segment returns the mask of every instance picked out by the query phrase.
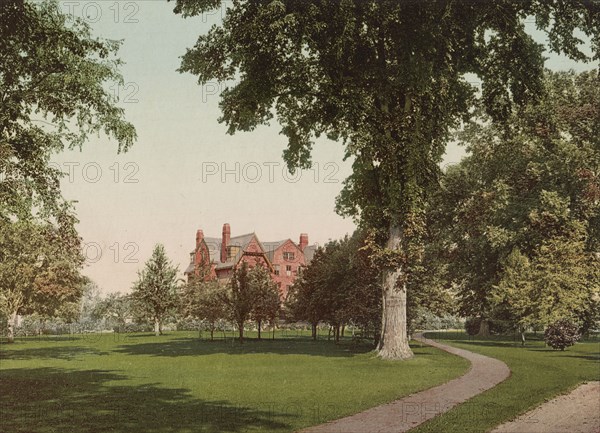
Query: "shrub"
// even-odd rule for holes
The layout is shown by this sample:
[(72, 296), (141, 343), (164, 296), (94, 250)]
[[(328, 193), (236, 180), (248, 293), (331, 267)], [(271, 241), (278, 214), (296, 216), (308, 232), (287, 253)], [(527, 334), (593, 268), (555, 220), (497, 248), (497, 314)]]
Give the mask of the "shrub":
[(560, 349), (564, 351), (565, 348), (573, 345), (579, 340), (580, 336), (577, 325), (567, 320), (563, 319), (551, 324), (546, 330), (544, 334), (545, 343), (555, 349)]
[(467, 333), (467, 334), (472, 336), (477, 334), (479, 332), (481, 321), (482, 319), (478, 317), (468, 317), (465, 322), (465, 329)]

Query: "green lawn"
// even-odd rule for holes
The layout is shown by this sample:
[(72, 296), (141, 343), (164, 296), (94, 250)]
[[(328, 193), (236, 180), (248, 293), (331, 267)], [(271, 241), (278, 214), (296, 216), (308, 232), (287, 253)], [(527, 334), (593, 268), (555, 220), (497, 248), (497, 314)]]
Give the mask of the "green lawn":
[(521, 347), (519, 342), (511, 337), (494, 337), (487, 339), (473, 339), (462, 333), (429, 333), (427, 336), (441, 342), (496, 358), (505, 362), (512, 371), (511, 377), (496, 387), (482, 394), (413, 430), (416, 433), (484, 432), (529, 410), (555, 396), (570, 391), (583, 381), (600, 380), (600, 344), (598, 340), (578, 343), (562, 352), (547, 348), (539, 338), (527, 342), (525, 347)]
[(468, 367), (468, 361), (429, 347), (413, 346), (416, 358), (406, 362), (386, 362), (375, 357), (368, 346), (357, 346), (346, 340), (339, 345), (323, 340), (314, 342), (305, 337), (261, 341), (251, 340), (242, 345), (231, 340), (211, 342), (197, 339), (195, 333), (173, 332), (158, 338), (148, 334), (113, 334), (25, 339), (12, 345), (0, 344), (0, 426), (2, 431), (35, 433), (40, 432), (145, 432), (227, 432), (260, 431), (287, 432), (357, 412), (439, 384), (464, 373)]

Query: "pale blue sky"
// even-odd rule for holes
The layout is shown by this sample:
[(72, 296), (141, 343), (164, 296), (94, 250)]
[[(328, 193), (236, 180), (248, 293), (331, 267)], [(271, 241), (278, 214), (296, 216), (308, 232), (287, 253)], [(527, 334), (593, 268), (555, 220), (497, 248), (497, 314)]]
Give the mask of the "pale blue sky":
[[(196, 229), (202, 228), (206, 236), (220, 236), (222, 223), (231, 223), (232, 236), (255, 231), (263, 242), (290, 238), (297, 242), (300, 232), (308, 232), (310, 242), (322, 243), (355, 230), (352, 221), (343, 219), (334, 213), (334, 200), (350, 170), (350, 163), (342, 161), (342, 145), (324, 139), (317, 141), (314, 152), (315, 169), (302, 173), (300, 179), (292, 178), (284, 168), (281, 155), (286, 143), (276, 123), (253, 132), (227, 136), (224, 127), (216, 121), (219, 116), (217, 86), (198, 87), (195, 76), (178, 74), (179, 58), (219, 17), (219, 13), (185, 20), (172, 13), (173, 4), (162, 1), (62, 1), (61, 6), (65, 12), (71, 10), (78, 16), (85, 15), (98, 36), (124, 40), (119, 57), (127, 63), (121, 68), (127, 85), (118, 91), (128, 118), (137, 128), (139, 140), (127, 154), (116, 155), (116, 144), (102, 137), (95, 137), (80, 151), (64, 152), (54, 160), (73, 176), (63, 179), (62, 188), (66, 198), (78, 201), (79, 231), (87, 245), (88, 265), (84, 272), (99, 284), (103, 292), (128, 291), (155, 244), (164, 243), (170, 258), (184, 270), (194, 243)], [(589, 69), (594, 65), (579, 65), (553, 55), (548, 64), (553, 69)], [(444, 163), (458, 162), (463, 154), (462, 149), (450, 145)], [(222, 180), (223, 168), (230, 170)]]

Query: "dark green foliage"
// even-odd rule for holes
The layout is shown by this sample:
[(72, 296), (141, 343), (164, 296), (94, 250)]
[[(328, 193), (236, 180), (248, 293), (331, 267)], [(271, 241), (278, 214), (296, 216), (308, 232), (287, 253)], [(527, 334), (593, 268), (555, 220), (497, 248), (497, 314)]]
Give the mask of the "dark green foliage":
[(434, 226), (447, 268), (446, 278), (457, 290), (460, 313), (466, 316), (479, 316), (513, 323), (513, 329), (526, 329), (533, 326), (546, 325), (562, 318), (574, 316), (590, 324), (600, 288), (597, 223), (600, 213), (600, 143), (596, 134), (599, 118), (600, 95), (597, 72), (574, 73), (570, 72), (548, 73), (545, 78), (543, 96), (538, 103), (527, 105), (512, 112), (510, 125), (498, 124), (485, 117), (468, 125), (459, 137), (468, 147), (469, 154), (461, 163), (448, 169), (443, 179), (442, 190), (434, 207), (438, 213)]
[(478, 317), (468, 317), (465, 322), (465, 329), (468, 334), (472, 336), (477, 334), (479, 332), (481, 321), (482, 319)]
[(315, 327), (320, 322), (326, 322), (336, 330), (335, 339), (339, 338), (338, 332), (342, 326), (351, 324), (359, 328), (362, 334), (377, 338), (381, 322), (381, 290), (378, 283), (378, 271), (371, 262), (369, 249), (365, 242), (365, 235), (358, 230), (353, 236), (330, 242), (316, 252), (309, 266), (304, 270), (294, 286), (288, 301), (288, 305), (295, 320), (307, 321), (313, 325), (313, 338), (316, 338)]
[(566, 319), (562, 319), (548, 326), (544, 333), (544, 341), (550, 346), (555, 349), (565, 350), (565, 348), (574, 345), (580, 338), (579, 330), (577, 325)]

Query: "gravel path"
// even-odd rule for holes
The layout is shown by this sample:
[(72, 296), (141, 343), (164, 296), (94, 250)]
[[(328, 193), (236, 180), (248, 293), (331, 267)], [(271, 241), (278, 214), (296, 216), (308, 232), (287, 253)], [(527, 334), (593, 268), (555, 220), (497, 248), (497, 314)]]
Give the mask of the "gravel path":
[(596, 381), (581, 385), (569, 394), (559, 396), (543, 404), (512, 421), (495, 428), (491, 433), (560, 433), (564, 432), (575, 433), (600, 433), (600, 382)]
[(420, 333), (415, 335), (415, 339), (432, 346), (462, 357), (471, 362), (471, 367), (467, 373), (444, 384), (413, 394), (396, 401), (380, 406), (372, 408), (360, 413), (303, 430), (302, 433), (398, 433), (405, 432), (414, 427), (495, 386), (509, 377), (510, 371), (507, 365), (496, 359), (453, 347), (426, 338)]

